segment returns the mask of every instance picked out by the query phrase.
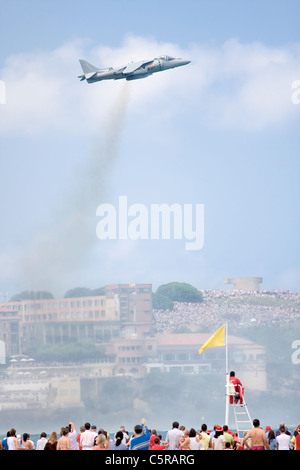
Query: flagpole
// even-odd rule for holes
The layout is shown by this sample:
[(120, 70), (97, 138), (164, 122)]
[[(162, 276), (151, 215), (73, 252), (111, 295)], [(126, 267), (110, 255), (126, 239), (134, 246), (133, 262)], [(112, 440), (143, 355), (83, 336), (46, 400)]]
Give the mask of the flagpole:
[(229, 405), (228, 386), (229, 379), (228, 376), (229, 372), (228, 371), (228, 324), (226, 321), (225, 332), (225, 366), (226, 380), (225, 391), (226, 389), (225, 397), (226, 401), (225, 406), (225, 425), (227, 425), (228, 427), (229, 421)]
[(226, 354), (225, 352), (226, 358), (226, 394), (225, 392), (226, 400), (226, 408), (225, 423), (229, 422), (228, 421), (228, 402), (227, 397), (228, 369), (228, 353), (227, 346), (228, 348), (227, 333), (227, 323), (226, 323), (216, 331), (203, 345), (199, 350), (199, 354), (203, 354), (202, 353), (206, 348), (220, 346), (224, 346), (225, 344), (226, 350)]

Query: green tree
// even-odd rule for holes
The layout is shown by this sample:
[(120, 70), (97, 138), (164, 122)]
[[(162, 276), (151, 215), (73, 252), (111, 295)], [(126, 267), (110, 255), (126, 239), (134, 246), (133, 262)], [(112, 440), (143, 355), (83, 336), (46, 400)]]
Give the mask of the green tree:
[(15, 301), (30, 300), (52, 299), (54, 298), (52, 294), (50, 292), (46, 291), (37, 291), (27, 290), (15, 295), (10, 299), (11, 302)]
[(84, 287), (77, 287), (67, 291), (64, 296), (64, 298), (76, 298), (80, 297), (97, 296), (104, 295), (105, 293), (105, 287), (98, 288), (96, 289), (92, 289)]
[(172, 310), (174, 304), (172, 300), (168, 297), (159, 293), (153, 293), (152, 296), (152, 301), (153, 309), (156, 310)]
[(186, 302), (199, 303), (203, 301), (203, 298), (201, 292), (193, 286), (189, 284), (180, 282), (173, 282), (166, 284), (162, 285), (158, 288), (153, 297), (154, 309), (166, 309), (166, 305), (168, 309), (172, 309), (173, 302)]
[(104, 357), (106, 352), (102, 346), (97, 346), (92, 343), (84, 342), (68, 342), (63, 344), (48, 345), (44, 345), (39, 348), (34, 350), (32, 349), (27, 350), (26, 353), (38, 361), (45, 362), (93, 362)]
[(91, 289), (83, 287), (77, 287), (67, 291), (64, 296), (64, 298), (71, 298), (86, 297), (91, 295)]

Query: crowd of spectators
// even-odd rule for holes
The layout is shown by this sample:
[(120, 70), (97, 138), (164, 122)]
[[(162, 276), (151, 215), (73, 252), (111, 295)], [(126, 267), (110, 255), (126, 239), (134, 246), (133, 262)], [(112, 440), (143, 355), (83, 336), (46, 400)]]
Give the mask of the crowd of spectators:
[(183, 328), (190, 328), (194, 331), (203, 331), (211, 329), (211, 325), (224, 321), (230, 320), (230, 324), (236, 328), (263, 326), (284, 326), (292, 323), (300, 318), (300, 293), (288, 291), (262, 291), (211, 290), (209, 291), (201, 291), (203, 296), (203, 302), (199, 303), (190, 303), (174, 302), (173, 310), (154, 310), (154, 329), (156, 333), (170, 332), (177, 331)]
[(179, 426), (179, 421), (174, 421), (171, 428), (166, 434), (164, 441), (155, 429), (149, 429), (146, 424), (147, 420), (143, 419), (141, 424), (136, 425), (133, 432), (129, 433), (122, 425), (114, 435), (100, 428), (97, 433), (97, 426), (87, 422), (79, 428), (81, 432), (77, 432), (75, 425), (71, 422), (65, 427), (61, 427), (60, 434), (55, 431), (51, 432), (49, 436), (43, 431), (35, 444), (28, 433), (18, 435), (13, 427), (0, 442), (0, 450), (42, 450), (46, 451), (67, 450), (81, 450), (85, 451), (94, 450), (114, 451), (121, 450), (148, 450), (152, 451), (161, 450), (173, 451), (224, 450), (300, 450), (300, 425), (299, 423), (292, 432), (281, 422), (277, 431), (268, 426), (262, 428), (258, 419), (253, 419), (253, 427), (246, 431), (240, 436), (238, 432), (230, 430), (227, 425), (214, 425), (213, 429), (209, 430), (206, 424), (202, 424), (199, 431), (194, 428), (187, 429), (184, 425)]

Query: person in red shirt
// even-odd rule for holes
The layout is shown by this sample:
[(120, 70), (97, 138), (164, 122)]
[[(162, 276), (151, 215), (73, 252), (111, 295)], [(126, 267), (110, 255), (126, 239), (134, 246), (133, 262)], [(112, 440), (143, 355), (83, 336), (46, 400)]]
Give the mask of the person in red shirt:
[[(241, 437), (240, 439), (237, 432), (234, 436), (234, 448), (237, 450), (245, 450), (245, 448), (242, 442), (242, 441)], [(244, 434), (245, 436), (245, 431)]]
[[(230, 402), (232, 405), (234, 401), (235, 404), (237, 404), (239, 400), (241, 405), (243, 404), (244, 387), (242, 385), (241, 381), (236, 377), (235, 378), (235, 373), (236, 372), (232, 371), (230, 373), (229, 383), (230, 381), (234, 386), (236, 394), (237, 394), (236, 397), (232, 396), (230, 396)], [(239, 397), (238, 395), (239, 393)]]
[(295, 429), (293, 437), (292, 437), (291, 441), (294, 445), (294, 449), (296, 450), (300, 450), (300, 422)]
[(152, 450), (152, 446), (153, 448), (155, 438), (158, 437), (157, 433), (158, 432), (154, 429), (151, 430), (150, 445), (150, 450)]
[(86, 427), (82, 426), (80, 428), (80, 433), (77, 434), (77, 439), (79, 447), (79, 450), (82, 450), (82, 446), (80, 444), (80, 440), (81, 432), (82, 434), (85, 430), (85, 428)]
[(168, 443), (165, 445), (161, 445), (160, 443), (160, 439), (157, 437), (156, 436), (154, 440), (154, 444), (151, 448), (151, 450), (163, 450), (168, 447)]
[(295, 450), (300, 450), (300, 433), (299, 431), (298, 435), (295, 436), (295, 441), (296, 445), (295, 446)]

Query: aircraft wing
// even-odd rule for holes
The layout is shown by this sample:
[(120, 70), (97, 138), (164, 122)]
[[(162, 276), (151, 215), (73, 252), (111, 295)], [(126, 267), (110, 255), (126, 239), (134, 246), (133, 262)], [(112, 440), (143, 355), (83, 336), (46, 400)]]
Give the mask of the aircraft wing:
[(134, 72), (141, 67), (145, 65), (149, 64), (153, 62), (153, 60), (150, 60), (146, 61), (141, 61), (128, 64), (124, 70), (123, 69), (123, 74), (126, 75), (128, 75)]

